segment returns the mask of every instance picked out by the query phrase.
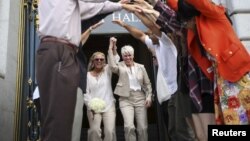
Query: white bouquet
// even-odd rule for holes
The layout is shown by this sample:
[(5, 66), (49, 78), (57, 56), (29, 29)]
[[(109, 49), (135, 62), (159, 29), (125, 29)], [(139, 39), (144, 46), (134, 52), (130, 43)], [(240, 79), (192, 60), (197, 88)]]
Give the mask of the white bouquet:
[(95, 113), (99, 113), (103, 110), (104, 110), (106, 106), (106, 102), (103, 100), (99, 98), (94, 98), (90, 100), (89, 105), (90, 109), (94, 111)]

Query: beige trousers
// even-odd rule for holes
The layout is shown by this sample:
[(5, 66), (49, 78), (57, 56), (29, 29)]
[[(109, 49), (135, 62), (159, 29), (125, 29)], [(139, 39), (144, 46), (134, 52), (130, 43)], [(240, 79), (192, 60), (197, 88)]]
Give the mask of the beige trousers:
[(82, 92), (80, 88), (78, 88), (77, 91), (77, 97), (75, 109), (74, 118), (73, 126), (72, 130), (72, 134), (71, 141), (80, 141), (81, 133), (82, 125), (83, 111), (83, 107), (84, 103), (83, 96)]
[(148, 127), (147, 116), (147, 110), (145, 106), (144, 107), (145, 98), (146, 98), (144, 93), (140, 91), (131, 91), (129, 97), (120, 97), (119, 100), (120, 109), (123, 116), (124, 123), (125, 139), (127, 141), (136, 141), (136, 135), (135, 130), (134, 119), (136, 119), (136, 123), (137, 123), (136, 129), (138, 134), (138, 141), (148, 141), (148, 135), (147, 131)]
[(104, 141), (116, 141), (116, 136), (115, 123), (116, 113), (115, 106), (115, 102), (110, 109), (106, 112), (98, 114), (97, 113), (93, 115), (93, 113), (89, 110), (87, 110), (87, 114), (90, 128), (89, 127), (88, 134), (88, 141), (102, 141), (102, 134), (101, 127), (101, 123), (103, 120), (104, 130)]

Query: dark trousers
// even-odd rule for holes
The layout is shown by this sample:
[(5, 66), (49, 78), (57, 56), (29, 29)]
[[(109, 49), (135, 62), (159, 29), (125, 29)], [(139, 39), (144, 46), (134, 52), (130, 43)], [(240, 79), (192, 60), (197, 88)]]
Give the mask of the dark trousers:
[[(168, 101), (170, 100), (167, 100), (163, 102), (162, 103), (160, 106), (162, 119), (164, 124), (163, 126), (165, 127), (165, 131), (164, 129), (160, 129), (162, 133), (163, 131), (164, 133), (165, 139), (167, 139), (167, 141), (170, 141), (170, 137), (168, 133), (168, 129), (169, 123), (168, 125), (169, 120), (168, 109)], [(161, 126), (163, 125), (159, 125), (159, 127)], [(166, 133), (167, 131), (167, 135)]]
[(76, 99), (77, 88), (79, 84), (79, 80), (80, 76), (79, 66), (76, 57), (76, 53), (74, 49), (65, 44), (57, 42), (42, 42), (39, 47), (37, 51), (36, 62), (36, 74), (39, 90), (40, 95), (41, 113), (41, 141), (71, 141), (72, 127), (73, 122)]
[[(194, 139), (192, 135), (190, 133), (190, 128), (187, 123), (184, 116), (183, 115), (180, 110), (177, 110), (181, 107), (177, 107), (181, 105), (181, 103), (178, 103), (178, 99), (177, 98), (180, 94), (181, 93), (177, 91), (176, 93), (172, 95), (170, 99), (168, 101), (168, 131), (170, 138), (171, 141), (193, 141)], [(190, 105), (185, 105), (188, 106)]]
[(168, 130), (168, 125), (169, 127), (168, 120), (169, 122), (168, 108), (168, 102), (169, 100), (162, 102), (161, 106), (161, 110), (163, 118), (164, 123), (167, 130)]

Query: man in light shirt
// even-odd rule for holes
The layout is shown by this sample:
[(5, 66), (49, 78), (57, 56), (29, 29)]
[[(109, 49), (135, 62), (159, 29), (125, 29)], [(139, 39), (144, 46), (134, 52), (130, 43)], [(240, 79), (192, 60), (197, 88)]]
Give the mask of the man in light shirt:
[(177, 49), (171, 39), (165, 33), (161, 31), (157, 24), (151, 21), (149, 17), (151, 15), (146, 15), (146, 13), (139, 13), (134, 10), (134, 14), (142, 21), (142, 23), (150, 29), (146, 34), (144, 32), (119, 20), (114, 20), (115, 23), (121, 26), (131, 33), (132, 36), (138, 39), (146, 45), (150, 49), (154, 49), (155, 53), (158, 63), (157, 79), (156, 85), (157, 97), (159, 104), (160, 102), (164, 122), (166, 126), (168, 131), (167, 135), (169, 136), (171, 140), (193, 140), (192, 133), (189, 133), (189, 127), (188, 127), (184, 116), (180, 115), (178, 112), (179, 107), (178, 99), (180, 99), (180, 95), (181, 91), (177, 88), (180, 86), (179, 81), (180, 83), (180, 78), (178, 73), (179, 69), (177, 63), (178, 59), (177, 58)]
[(36, 56), (36, 74), (39, 89), (41, 104), (41, 125), (42, 129), (41, 136), (41, 141), (70, 141), (71, 137), (72, 125), (74, 117), (74, 112), (76, 101), (77, 88), (79, 85), (80, 71), (78, 62), (76, 58), (76, 54), (80, 42), (81, 34), (81, 20), (86, 20), (95, 17), (96, 15), (108, 13), (120, 10), (123, 8), (130, 8), (124, 2), (118, 3), (108, 1), (66, 0), (63, 1), (59, 0), (40, 0), (38, 8), (39, 12), (39, 29), (38, 33), (41, 41)]

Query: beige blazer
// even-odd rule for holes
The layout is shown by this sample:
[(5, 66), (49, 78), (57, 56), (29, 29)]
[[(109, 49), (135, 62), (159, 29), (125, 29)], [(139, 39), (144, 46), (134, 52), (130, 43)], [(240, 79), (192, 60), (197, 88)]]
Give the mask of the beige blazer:
[[(114, 94), (125, 97), (129, 97), (130, 93), (130, 90), (129, 77), (127, 73), (127, 71), (126, 64), (122, 61), (118, 63), (115, 63), (115, 62), (112, 50), (109, 50), (108, 53), (108, 62), (111, 68), (111, 71), (119, 75), (119, 78), (114, 91)], [(152, 94), (152, 90), (151, 83), (145, 68), (144, 65), (136, 63), (134, 63), (136, 74), (137, 79), (140, 84), (142, 88), (142, 91), (145, 93), (146, 97), (150, 96), (151, 98)]]

